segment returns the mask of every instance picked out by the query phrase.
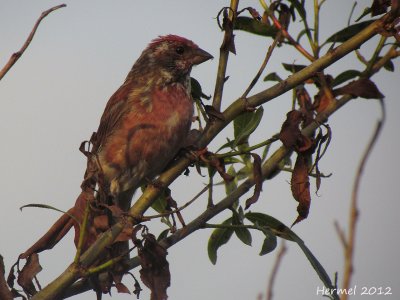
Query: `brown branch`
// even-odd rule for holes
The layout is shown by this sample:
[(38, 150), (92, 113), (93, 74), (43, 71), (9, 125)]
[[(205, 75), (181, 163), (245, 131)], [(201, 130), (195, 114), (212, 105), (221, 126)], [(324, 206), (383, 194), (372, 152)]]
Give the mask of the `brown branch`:
[(66, 4), (62, 4), (53, 7), (43, 12), (42, 13), (39, 18), (36, 22), (32, 30), (27, 39), (20, 50), (19, 51), (12, 54), (9, 60), (0, 72), (0, 81), (22, 55), (30, 44), (36, 32), (38, 27), (43, 19), (52, 12), (63, 7), (66, 7)]
[(385, 55), (378, 60), (376, 62), (372, 67), (370, 73), (373, 74), (377, 73), (387, 62), (395, 58), (400, 56), (400, 51), (396, 51), (396, 50), (398, 47), (397, 45), (393, 45), (387, 52)]
[[(358, 218), (358, 213), (359, 213), (357, 205), (358, 193), (362, 175), (367, 161), (375, 143), (376, 143), (386, 118), (385, 108), (383, 100), (380, 100), (382, 115), (381, 119), (377, 122), (375, 130), (371, 139), (368, 144), (359, 166), (357, 171), (352, 193), (351, 205), (350, 209), (349, 222), (349, 231), (348, 235), (347, 246), (345, 249), (345, 255), (344, 274), (342, 287), (344, 290), (348, 290), (350, 286), (351, 279), (353, 271), (353, 264), (355, 243), (356, 233), (356, 229)], [(340, 299), (343, 300), (347, 300), (348, 296), (345, 292)]]
[[(219, 62), (216, 81), (214, 94), (213, 101), (213, 107), (218, 111), (220, 111), (223, 91), (224, 86), (226, 79), (226, 71), (229, 54), (230, 49), (229, 45), (234, 43), (233, 38), (234, 38), (233, 33), (233, 27), (229, 29), (225, 29), (224, 37), (222, 44), (220, 48), (220, 53)], [(228, 22), (234, 22), (236, 17), (239, 1), (240, 0), (232, 0), (229, 9), (229, 18)]]
[(279, 268), (284, 255), (286, 253), (287, 249), (286, 245), (284, 240), (282, 240), (282, 243), (278, 253), (277, 253), (275, 261), (269, 280), (267, 289), (266, 300), (272, 300), (273, 296), (273, 288), (277, 274)]

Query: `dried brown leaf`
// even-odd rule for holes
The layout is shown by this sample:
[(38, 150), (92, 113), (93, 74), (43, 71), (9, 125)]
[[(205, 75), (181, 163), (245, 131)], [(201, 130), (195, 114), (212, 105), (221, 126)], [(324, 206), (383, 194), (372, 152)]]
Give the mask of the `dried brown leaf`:
[(25, 293), (29, 296), (31, 296), (37, 293), (37, 291), (33, 281), (35, 277), (42, 269), (42, 268), (39, 263), (39, 257), (37, 253), (33, 253), (33, 254), (29, 256), (26, 263), (21, 271), (18, 275), (18, 279), (17, 280), (18, 284), (22, 287)]
[(143, 283), (151, 290), (151, 300), (163, 300), (167, 299), (167, 289), (170, 285), (170, 278), (169, 265), (166, 259), (167, 253), (166, 249), (161, 246), (158, 243), (155, 237), (151, 234), (144, 235), (144, 245), (138, 252), (139, 257), (142, 269), (140, 271), (141, 278)]
[(390, 5), (391, 0), (374, 0), (371, 7), (371, 16), (376, 16), (381, 14), (386, 13), (387, 9)]
[(134, 232), (133, 227), (129, 225), (126, 225), (124, 228), (115, 240), (115, 242), (117, 242), (128, 241), (132, 239)]
[(297, 218), (292, 225), (292, 226), (301, 221), (305, 219), (308, 215), (311, 202), (309, 176), (308, 172), (311, 162), (311, 155), (298, 154), (292, 175), (291, 182), (291, 186), (292, 194), (295, 200), (299, 203), (297, 208), (298, 214)]
[(116, 290), (117, 288), (118, 293), (124, 293), (131, 294), (131, 292), (129, 290), (123, 283), (119, 282), (115, 284)]
[(349, 94), (355, 97), (359, 97), (369, 99), (380, 99), (384, 98), (384, 96), (379, 90), (375, 83), (370, 80), (371, 79), (366, 78), (362, 78), (355, 81), (353, 81), (346, 85), (342, 87), (337, 89), (333, 92), (337, 95)]
[(12, 300), (13, 298), (12, 292), (9, 289), (6, 281), (4, 276), (5, 272), (5, 268), (3, 260), (3, 258), (0, 254), (0, 299), (7, 300)]
[(281, 130), (279, 134), (279, 138), (285, 147), (290, 148), (292, 148), (296, 146), (301, 138), (301, 132), (299, 126), (302, 121), (302, 114), (301, 112), (296, 110), (291, 110), (293, 111), (288, 112), (286, 116), (288, 116), (282, 125)]
[(261, 20), (261, 17), (258, 11), (255, 9), (251, 7), (249, 7), (247, 8), (249, 12), (253, 18), (259, 21)]
[(313, 107), (310, 96), (306, 89), (304, 87), (300, 87), (296, 89), (296, 97), (300, 108), (303, 113), (307, 113), (310, 114), (311, 112), (311, 119), (312, 117)]
[(103, 214), (104, 215), (99, 215), (95, 217), (94, 217), (93, 221), (93, 225), (96, 230), (100, 232), (103, 232), (109, 229), (110, 228), (109, 223), (109, 219), (107, 215)]
[(309, 138), (305, 136), (301, 133), (300, 126), (305, 120), (305, 115), (301, 111), (293, 110), (287, 113), (287, 118), (283, 124), (281, 130), (279, 134), (279, 138), (285, 147), (293, 149), (298, 152), (304, 152), (308, 150), (313, 147), (313, 141)]

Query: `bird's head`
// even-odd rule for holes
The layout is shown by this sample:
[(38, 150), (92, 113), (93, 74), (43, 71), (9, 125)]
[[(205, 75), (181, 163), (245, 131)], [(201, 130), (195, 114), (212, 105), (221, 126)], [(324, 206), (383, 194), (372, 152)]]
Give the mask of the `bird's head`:
[(139, 60), (141, 65), (146, 65), (149, 71), (152, 70), (156, 70), (166, 82), (175, 82), (185, 80), (187, 79), (193, 66), (200, 64), (208, 60), (213, 58), (213, 56), (200, 48), (193, 42), (185, 38), (174, 35), (167, 35), (165, 36), (161, 36), (153, 40), (143, 52)]

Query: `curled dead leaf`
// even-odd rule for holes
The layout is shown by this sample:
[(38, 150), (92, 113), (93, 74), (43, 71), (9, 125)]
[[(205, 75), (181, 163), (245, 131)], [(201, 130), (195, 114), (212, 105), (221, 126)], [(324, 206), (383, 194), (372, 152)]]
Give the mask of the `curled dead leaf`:
[(337, 95), (349, 94), (353, 96), (354, 97), (359, 97), (369, 99), (383, 99), (384, 95), (380, 92), (378, 88), (374, 82), (367, 78), (360, 78), (360, 79), (353, 81), (346, 85), (342, 87), (335, 90), (334, 89), (334, 94)]
[(301, 221), (305, 219), (308, 215), (311, 202), (310, 190), (309, 173), (309, 168), (311, 164), (311, 155), (299, 154), (297, 157), (296, 161), (292, 175), (291, 182), (291, 188), (292, 194), (295, 200), (299, 203), (297, 208), (298, 214), (297, 218), (292, 225), (292, 226)]
[(314, 102), (313, 107), (314, 105), (316, 113), (321, 113), (325, 111), (329, 108), (336, 104), (336, 102), (331, 90), (327, 88), (323, 89), (321, 89), (314, 98)]
[(251, 7), (248, 7), (247, 9), (252, 17), (257, 20), (260, 21), (261, 19), (261, 17), (258, 11), (255, 9)]
[(117, 288), (118, 293), (122, 293), (131, 294), (131, 293), (128, 288), (129, 287), (126, 287), (123, 283), (119, 282), (115, 284), (116, 290)]
[(139, 248), (138, 255), (140, 260), (141, 268), (140, 273), (142, 281), (151, 291), (151, 300), (163, 300), (167, 299), (167, 289), (170, 285), (170, 278), (169, 265), (166, 259), (167, 253), (166, 249), (161, 246), (157, 241), (153, 234), (146, 234), (144, 237), (145, 241), (143, 247)]
[(287, 118), (283, 124), (281, 130), (279, 134), (279, 138), (285, 147), (293, 149), (298, 152), (303, 152), (307, 151), (313, 147), (313, 141), (309, 138), (305, 136), (301, 133), (300, 126), (305, 119), (305, 115), (301, 111), (293, 110), (287, 113)]
[(37, 293), (37, 291), (34, 282), (33, 282), (36, 276), (42, 269), (39, 262), (39, 257), (37, 253), (34, 253), (28, 257), (26, 263), (21, 271), (19, 272), (17, 281), (19, 285), (23, 288), (24, 292), (28, 295), (28, 297), (32, 296)]
[(298, 104), (302, 112), (309, 115), (307, 117), (312, 119), (313, 106), (312, 104), (310, 95), (304, 87), (305, 86), (301, 86), (296, 89), (296, 96)]

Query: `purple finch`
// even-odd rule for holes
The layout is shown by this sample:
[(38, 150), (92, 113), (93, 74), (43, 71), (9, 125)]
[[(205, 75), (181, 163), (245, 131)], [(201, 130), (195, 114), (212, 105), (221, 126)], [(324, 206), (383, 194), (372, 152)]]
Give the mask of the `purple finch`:
[[(112, 96), (108, 102), (102, 116), (98, 130), (93, 139), (92, 157), (96, 160), (98, 182), (101, 188), (105, 190), (107, 195), (117, 199), (126, 191), (132, 197), (132, 192), (146, 180), (150, 180), (159, 174), (174, 157), (184, 144), (189, 132), (193, 115), (193, 101), (190, 88), (190, 73), (193, 66), (204, 62), (212, 58), (210, 54), (200, 48), (190, 40), (174, 35), (166, 35), (153, 40), (144, 51), (133, 66), (123, 84)], [(126, 209), (126, 203), (117, 203)]]

